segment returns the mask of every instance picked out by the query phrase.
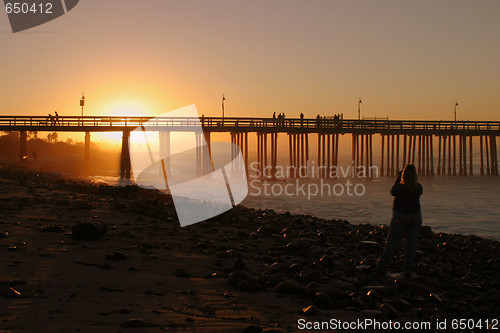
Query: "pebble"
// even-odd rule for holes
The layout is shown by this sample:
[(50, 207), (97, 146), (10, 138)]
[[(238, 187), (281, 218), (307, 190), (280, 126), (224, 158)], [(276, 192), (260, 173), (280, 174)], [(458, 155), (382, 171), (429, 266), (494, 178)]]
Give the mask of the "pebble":
[(217, 252), (217, 256), (218, 258), (229, 259), (233, 258), (233, 256), (232, 252), (224, 251), (219, 251), (221, 252)]
[(186, 271), (187, 270), (181, 267), (179, 267), (175, 269), (174, 274), (179, 277), (188, 277), (191, 275)]
[(238, 284), (238, 289), (245, 292), (259, 292), (263, 290), (262, 286), (259, 285), (259, 284), (245, 280), (241, 280)]
[(142, 319), (138, 318), (133, 318), (135, 319), (130, 319), (122, 323), (120, 326), (126, 328), (140, 328), (147, 327), (148, 325), (146, 321)]
[(283, 281), (285, 282), (281, 282), (275, 289), (274, 292), (286, 295), (293, 294), (298, 294), (300, 291), (300, 285), (297, 283), (293, 281)]
[(259, 326), (255, 325), (249, 325), (251, 326), (247, 326), (242, 332), (243, 333), (261, 333), (263, 330), (263, 328)]
[(234, 263), (233, 268), (236, 270), (241, 270), (247, 267), (245, 261), (240, 258), (237, 258)]
[(311, 305), (305, 308), (301, 309), (300, 314), (306, 316), (313, 316), (317, 315), (319, 311), (315, 305)]

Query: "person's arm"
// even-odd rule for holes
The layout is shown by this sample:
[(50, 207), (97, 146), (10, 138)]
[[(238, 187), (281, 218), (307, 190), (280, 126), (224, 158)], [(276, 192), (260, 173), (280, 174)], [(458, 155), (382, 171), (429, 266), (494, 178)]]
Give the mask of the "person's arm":
[(398, 183), (399, 185), (401, 181), (401, 177), (402, 171), (399, 171), (397, 175), (396, 181), (395, 182), (389, 193), (393, 196), (395, 196), (397, 191), (396, 187), (397, 187)]

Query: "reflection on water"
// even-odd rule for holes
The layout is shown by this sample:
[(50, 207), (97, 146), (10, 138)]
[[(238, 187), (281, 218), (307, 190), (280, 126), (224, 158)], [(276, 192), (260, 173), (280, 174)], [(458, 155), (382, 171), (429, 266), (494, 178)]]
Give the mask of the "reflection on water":
[[(331, 190), (329, 196), (324, 186), (324, 195), (307, 193), (308, 184), (320, 184), (320, 179), (306, 180), (299, 180), (299, 187), (303, 185), (304, 193), (297, 190), (297, 184), (295, 179), (273, 181), (267, 180), (268, 195), (265, 194), (263, 181), (254, 182), (253, 186), (260, 184), (261, 193), (257, 196), (258, 190), (250, 186), (248, 195), (241, 205), (253, 208), (272, 209), (278, 212), (288, 211), (292, 213), (316, 216), (327, 219), (345, 219), (354, 224), (370, 223), (379, 225), (384, 224), (389, 224), (392, 212), (392, 196), (388, 193), (395, 179), (384, 177), (379, 179), (369, 180), (349, 179), (352, 186), (356, 184), (363, 184), (365, 191), (363, 195), (348, 195), (346, 191), (341, 195), (335, 195)], [(500, 181), (498, 177), (475, 176), (471, 177), (451, 177), (419, 178), (425, 190), (421, 200), (423, 223), (432, 227), (435, 232), (473, 234), (500, 239), (500, 208), (498, 194)], [(129, 185), (130, 181), (119, 180), (112, 177), (101, 177), (94, 179), (118, 186)], [(288, 192), (294, 195), (273, 195), (271, 189), (276, 183), (281, 187), (289, 185)], [(324, 180), (332, 189), (334, 185), (340, 183), (345, 187), (346, 179)], [(277, 184), (274, 192), (279, 194)]]

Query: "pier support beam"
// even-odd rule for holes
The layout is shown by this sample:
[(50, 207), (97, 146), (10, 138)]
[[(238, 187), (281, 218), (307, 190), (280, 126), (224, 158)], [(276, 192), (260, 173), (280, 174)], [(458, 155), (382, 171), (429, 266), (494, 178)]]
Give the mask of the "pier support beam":
[(469, 175), (473, 175), (473, 141), (472, 136), (469, 136)]
[(491, 175), (498, 176), (498, 164), (496, 138), (493, 134), (490, 137), (490, 146), (491, 166)]
[[(235, 144), (235, 145), (239, 146), (241, 155), (245, 164), (240, 166), (238, 158), (232, 165), (232, 173), (244, 175), (242, 172), (244, 167), (246, 171), (247, 178), (249, 177), (248, 162), (248, 133), (243, 133), (231, 132), (231, 143)], [(232, 157), (233, 157), (233, 161), (236, 154), (234, 153)], [(212, 166), (213, 168), (213, 163)]]
[[(163, 176), (165, 172), (165, 174), (168, 180), (171, 176), (170, 165), (170, 158), (166, 158), (170, 156), (170, 131), (160, 131), (159, 134), (159, 140), (160, 158), (161, 160), (165, 159), (163, 163), (161, 164), (162, 166), (160, 173)], [(165, 169), (164, 171), (163, 169), (163, 165)]]
[[(130, 136), (130, 131), (123, 131), (122, 140), (121, 162), (120, 163), (120, 175), (121, 179), (131, 179), (131, 174), (130, 169), (131, 171), (130, 152), (129, 148)], [(86, 132), (85, 139), (85, 145), (86, 167), (89, 160), (90, 135), (89, 132)]]
[(484, 175), (484, 165), (483, 148), (483, 136), (479, 136), (480, 148), (480, 175)]
[[(291, 172), (290, 177), (297, 177), (304, 178), (308, 177), (309, 171), (309, 157), (308, 138), (308, 134), (303, 133), (299, 134), (294, 134), (288, 133), (289, 139), (289, 146), (290, 168)], [(320, 162), (320, 150), (318, 146), (318, 162)], [(319, 144), (321, 144), (321, 139), (319, 139)], [(325, 149), (323, 148), (323, 154)], [(324, 161), (324, 154), (323, 159)], [(323, 142), (324, 145), (324, 139)]]

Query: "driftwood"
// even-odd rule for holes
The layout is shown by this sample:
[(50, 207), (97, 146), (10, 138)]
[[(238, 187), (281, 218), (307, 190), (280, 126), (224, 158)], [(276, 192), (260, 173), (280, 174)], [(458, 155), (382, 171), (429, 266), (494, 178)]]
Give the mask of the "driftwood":
[(103, 222), (99, 220), (95, 219), (86, 219), (79, 222), (72, 226), (72, 232), (73, 238), (77, 239), (86, 240), (93, 240), (98, 238), (104, 235), (108, 231), (108, 226)]

